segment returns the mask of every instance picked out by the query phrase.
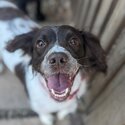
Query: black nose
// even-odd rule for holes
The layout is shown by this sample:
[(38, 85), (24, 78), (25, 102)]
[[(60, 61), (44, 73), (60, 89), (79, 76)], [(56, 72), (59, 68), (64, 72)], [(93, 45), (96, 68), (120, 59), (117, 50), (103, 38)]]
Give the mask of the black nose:
[(54, 53), (49, 56), (48, 60), (50, 65), (65, 65), (68, 61), (68, 57), (65, 53), (59, 52), (61, 53)]

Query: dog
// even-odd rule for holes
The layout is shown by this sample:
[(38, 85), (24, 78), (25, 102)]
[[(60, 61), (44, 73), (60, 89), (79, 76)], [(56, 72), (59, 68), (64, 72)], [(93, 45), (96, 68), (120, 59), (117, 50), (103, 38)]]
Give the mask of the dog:
[(12, 3), (5, 1), (0, 1), (0, 47), (1, 57), (8, 69), (18, 77), (24, 85), (29, 97), (30, 102), (32, 110), (36, 112), (42, 122), (47, 125), (52, 125), (54, 120), (52, 113), (56, 113), (58, 118), (60, 119), (64, 118), (67, 114), (74, 113), (78, 106), (77, 100), (83, 96), (86, 91), (87, 83), (89, 72), (94, 70), (102, 72), (106, 72), (107, 66), (105, 57), (105, 53), (101, 46), (97, 37), (90, 33), (85, 31), (80, 31), (73, 27), (67, 25), (55, 26), (45, 26), (41, 28), (39, 25), (34, 22), (29, 18), (14, 5)]

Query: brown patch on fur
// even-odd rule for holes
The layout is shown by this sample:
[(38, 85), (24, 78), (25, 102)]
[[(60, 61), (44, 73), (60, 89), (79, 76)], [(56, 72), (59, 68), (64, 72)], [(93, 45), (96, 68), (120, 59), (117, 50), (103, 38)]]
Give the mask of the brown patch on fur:
[(30, 54), (28, 55), (32, 55), (33, 51), (33, 40), (34, 36), (38, 29), (34, 29), (34, 30), (27, 33), (22, 34), (15, 37), (14, 40), (8, 42), (8, 46), (7, 44), (6, 49), (10, 52), (14, 52), (16, 50), (21, 48), (24, 52), (25, 53)]
[(11, 20), (18, 17), (26, 18), (27, 16), (20, 10), (15, 8), (7, 7), (5, 8), (0, 8), (0, 20)]
[(28, 96), (28, 94), (26, 86), (25, 75), (25, 71), (24, 67), (22, 63), (20, 63), (16, 65), (15, 68), (15, 73), (16, 75), (20, 80), (23, 85), (25, 90)]
[(107, 71), (106, 55), (106, 54), (102, 47), (101, 47), (99, 39), (94, 35), (88, 32), (83, 31), (81, 32), (84, 40), (85, 48), (86, 53), (85, 51), (85, 58), (86, 56), (85, 60), (83, 57), (83, 61), (82, 59), (78, 61), (81, 61), (81, 63), (83, 62), (84, 65), (84, 62), (87, 67), (88, 65), (88, 69), (94, 69), (98, 71), (100, 71), (104, 73), (108, 72)]

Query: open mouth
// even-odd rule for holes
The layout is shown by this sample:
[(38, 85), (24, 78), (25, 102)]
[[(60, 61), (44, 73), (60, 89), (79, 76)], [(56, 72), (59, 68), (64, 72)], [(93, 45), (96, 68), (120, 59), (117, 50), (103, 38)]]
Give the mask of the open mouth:
[(52, 97), (53, 98), (57, 101), (63, 101), (67, 99), (70, 93), (73, 82), (74, 77), (72, 77), (66, 74), (58, 73), (59, 74), (55, 74), (50, 76), (46, 79), (47, 81), (47, 86), (50, 92), (50, 94)]

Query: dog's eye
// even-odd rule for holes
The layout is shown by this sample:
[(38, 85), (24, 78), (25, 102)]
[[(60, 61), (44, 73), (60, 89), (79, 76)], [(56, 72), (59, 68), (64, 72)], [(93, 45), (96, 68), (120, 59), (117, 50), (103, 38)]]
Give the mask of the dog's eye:
[(75, 46), (73, 47), (78, 46), (79, 46), (79, 40), (76, 38), (71, 38), (69, 42), (70, 46)]
[(46, 42), (42, 40), (38, 40), (36, 45), (38, 49), (39, 48), (44, 48), (46, 46)]

